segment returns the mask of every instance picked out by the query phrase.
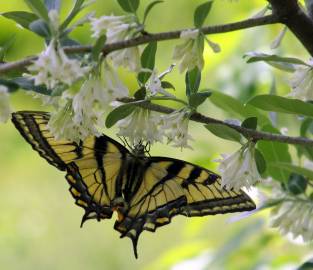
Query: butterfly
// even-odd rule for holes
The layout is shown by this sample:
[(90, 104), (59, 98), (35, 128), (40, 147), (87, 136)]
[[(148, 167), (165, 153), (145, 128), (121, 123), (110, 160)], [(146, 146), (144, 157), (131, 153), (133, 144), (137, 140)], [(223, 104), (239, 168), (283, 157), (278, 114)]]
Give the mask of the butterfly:
[(185, 161), (167, 157), (146, 156), (142, 145), (138, 145), (134, 150), (130, 151), (120, 143), (105, 135), (88, 137), (79, 143), (66, 140), (56, 140), (49, 130), (47, 125), (51, 115), (47, 112), (33, 111), (20, 111), (12, 114), (12, 120), (15, 126), (28, 143), (45, 159), (52, 165), (61, 170), (66, 172), (66, 179), (70, 186), (69, 190), (75, 200), (76, 204), (85, 210), (81, 225), (88, 219), (95, 219), (99, 221), (103, 219), (110, 219), (115, 210), (117, 214), (117, 219), (113, 228), (121, 233), (121, 238), (125, 236), (131, 238), (136, 259), (138, 257), (137, 244), (139, 236), (144, 230), (154, 232), (157, 228), (170, 223), (172, 218), (177, 215), (183, 215), (188, 217), (221, 214), (235, 212), (254, 210), (256, 205), (244, 191), (227, 190), (221, 187), (221, 180), (220, 176), (204, 168)]

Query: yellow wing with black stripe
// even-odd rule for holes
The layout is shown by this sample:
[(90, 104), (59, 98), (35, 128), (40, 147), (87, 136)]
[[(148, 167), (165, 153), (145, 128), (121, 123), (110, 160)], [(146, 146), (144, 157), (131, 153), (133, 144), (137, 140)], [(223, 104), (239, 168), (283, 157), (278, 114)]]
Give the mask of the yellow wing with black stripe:
[[(125, 147), (112, 139), (104, 135), (97, 137), (91, 136), (78, 143), (65, 140), (56, 140), (49, 130), (47, 126), (50, 117), (49, 113), (32, 111), (21, 111), (12, 114), (12, 121), (26, 141), (30, 143), (35, 150), (52, 165), (63, 171), (67, 171), (66, 179), (70, 185), (70, 191), (74, 198), (77, 204), (85, 209), (85, 213), (82, 222), (90, 218), (95, 218), (99, 220), (102, 218), (111, 218), (112, 214), (111, 203), (116, 196), (115, 187), (115, 183), (120, 176), (121, 172), (121, 165), (125, 155), (130, 152)], [(77, 172), (78, 167), (80, 178)]]
[(137, 243), (140, 233), (145, 230), (154, 232), (159, 227), (170, 223), (172, 217), (179, 214), (189, 217), (211, 215), (253, 210), (255, 205), (248, 195), (241, 191), (237, 192), (221, 188), (221, 178), (216, 174), (202, 167), (180, 160), (164, 157), (153, 157), (148, 159), (140, 184), (136, 192), (132, 197), (129, 203), (129, 210), (123, 219), (116, 221), (114, 228), (122, 233), (121, 237), (127, 236), (132, 239), (134, 248), (135, 255), (137, 258)]

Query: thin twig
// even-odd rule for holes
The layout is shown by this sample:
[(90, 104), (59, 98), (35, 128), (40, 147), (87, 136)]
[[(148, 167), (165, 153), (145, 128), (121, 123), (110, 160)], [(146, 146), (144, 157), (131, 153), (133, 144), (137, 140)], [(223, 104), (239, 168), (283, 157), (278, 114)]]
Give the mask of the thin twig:
[[(313, 147), (313, 140), (303, 137), (294, 137), (277, 134), (266, 132), (258, 131), (251, 129), (246, 128), (216, 119), (209, 117), (203, 115), (199, 113), (193, 113), (190, 119), (196, 122), (207, 124), (220, 124), (231, 128), (237, 131), (246, 137), (254, 140), (255, 141), (261, 140), (270, 141), (274, 141), (284, 143)], [(139, 103), (135, 105), (154, 111), (167, 114), (174, 112), (175, 110), (168, 107), (163, 106), (151, 103)], [(117, 100), (124, 103), (134, 102), (135, 100), (132, 98), (123, 98)]]
[[(179, 30), (175, 31), (165, 32), (160, 33), (143, 35), (139, 37), (123, 41), (113, 43), (105, 45), (102, 50), (103, 54), (106, 55), (113, 51), (136, 46), (148, 43), (154, 41), (162, 41), (175, 39), (179, 38), (181, 33), (184, 30)], [(245, 20), (227, 24), (204, 27), (202, 29), (203, 34), (210, 34), (225, 33), (259, 26), (278, 23), (279, 22), (278, 18), (274, 15), (270, 15), (257, 18), (252, 18)], [(32, 56), (18, 61), (0, 64), (0, 75), (13, 70), (19, 69), (31, 64), (35, 59), (36, 61), (36, 56)], [(65, 52), (69, 54), (78, 53), (88, 53), (92, 50), (92, 46), (78, 46), (64, 47)]]

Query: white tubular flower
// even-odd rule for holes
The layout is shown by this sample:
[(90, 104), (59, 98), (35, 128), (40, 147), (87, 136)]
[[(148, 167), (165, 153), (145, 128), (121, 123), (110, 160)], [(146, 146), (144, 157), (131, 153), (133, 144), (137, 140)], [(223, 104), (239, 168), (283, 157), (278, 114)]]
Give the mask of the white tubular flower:
[(313, 66), (311, 62), (310, 64), (311, 66), (301, 66), (297, 67), (290, 84), (293, 89), (289, 95), (290, 96), (304, 101), (313, 100)]
[(56, 112), (52, 114), (48, 124), (49, 129), (53, 135), (57, 139), (55, 140), (60, 140), (64, 139), (72, 141), (79, 142), (80, 140), (84, 140), (87, 136), (92, 135), (99, 136), (100, 134), (96, 128), (99, 122), (100, 115), (83, 114), (80, 118), (75, 118), (75, 114), (72, 107), (72, 100), (68, 100), (67, 103)]
[(261, 179), (257, 167), (254, 155), (255, 151), (254, 143), (249, 142), (241, 148), (241, 149), (230, 155), (222, 154), (223, 159), (217, 160), (220, 164), (218, 169), (221, 174), (222, 180), (222, 187), (224, 187), (228, 190), (234, 189), (236, 191), (243, 187), (249, 188)]
[(158, 75), (158, 71), (157, 70), (153, 70), (149, 79), (147, 83), (146, 84), (146, 89), (150, 92), (152, 96), (159, 94), (170, 97), (176, 97), (166, 91), (162, 86), (161, 80), (160, 79)]
[(128, 137), (131, 144), (135, 145), (143, 141), (148, 142), (151, 144), (157, 141), (162, 141), (162, 133), (158, 126), (159, 121), (160, 117), (158, 113), (145, 109), (138, 107), (136, 107), (132, 113), (128, 116), (122, 120), (118, 121), (117, 125), (119, 129), (118, 136)]
[(137, 47), (133, 47), (125, 49), (116, 51), (115, 51), (109, 54), (108, 57), (112, 62), (115, 67), (117, 67), (121, 66), (130, 70), (130, 71), (137, 72), (139, 71), (141, 67), (140, 56), (140, 49)]
[(191, 70), (197, 66), (202, 71), (204, 64), (203, 54), (204, 46), (204, 38), (197, 28), (196, 30), (186, 30), (181, 32), (180, 38), (185, 40), (183, 44), (178, 45), (174, 48), (173, 59), (180, 62), (179, 69), (181, 73), (186, 70)]
[(178, 110), (174, 112), (167, 115), (162, 116), (160, 129), (163, 130), (164, 134), (167, 138), (168, 139), (168, 143), (173, 143), (171, 144), (175, 147), (185, 148), (189, 148), (192, 149), (192, 148), (189, 144), (188, 146), (188, 141), (194, 139), (188, 133), (189, 118), (189, 114), (188, 111), (184, 110)]
[(294, 197), (290, 198), (287, 197), (281, 204), (273, 209), (271, 213), (271, 226), (279, 229), (280, 232), (285, 235), (290, 234), (295, 239), (300, 236), (304, 242), (313, 241), (313, 202), (307, 199)]
[(85, 75), (89, 71), (89, 67), (81, 67), (79, 61), (74, 59), (69, 59), (66, 55), (63, 50), (60, 46), (56, 40), (52, 40), (46, 49), (46, 50), (41, 53), (38, 58), (28, 69), (30, 71), (36, 74), (29, 76), (35, 80), (35, 85), (45, 84), (50, 90), (56, 86), (60, 83), (70, 85)]
[(6, 86), (0, 85), (0, 123), (5, 123), (9, 118), (11, 114), (11, 110), (9, 100), (9, 96), (8, 89)]
[(50, 24), (51, 26), (53, 31), (56, 33), (58, 31), (59, 25), (59, 14), (58, 10), (54, 9), (53, 9), (49, 11), (48, 16), (49, 14)]

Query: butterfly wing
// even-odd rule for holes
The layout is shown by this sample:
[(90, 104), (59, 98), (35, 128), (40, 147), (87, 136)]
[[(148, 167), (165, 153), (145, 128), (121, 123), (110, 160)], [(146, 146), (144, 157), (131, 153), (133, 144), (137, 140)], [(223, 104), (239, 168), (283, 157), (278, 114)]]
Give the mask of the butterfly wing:
[(248, 195), (241, 190), (237, 192), (231, 191), (221, 188), (221, 178), (216, 174), (204, 168), (181, 160), (163, 157), (151, 157), (145, 167), (145, 171), (142, 178), (141, 183), (135, 194), (133, 195), (129, 204), (129, 210), (124, 219), (116, 221), (115, 225), (115, 229), (122, 233), (121, 237), (127, 236), (131, 238), (133, 242), (135, 255), (137, 258), (137, 251), (136, 249), (138, 238), (142, 231), (146, 230), (154, 232), (157, 228), (170, 223), (172, 217), (178, 214), (188, 216), (188, 217), (221, 214), (234, 212), (247, 211), (255, 209), (255, 205)]
[(70, 191), (74, 198), (77, 204), (85, 209), (85, 213), (82, 222), (90, 218), (95, 218), (99, 220), (102, 218), (110, 218), (112, 214), (110, 205), (112, 200), (116, 197), (116, 184), (122, 172), (121, 169), (124, 157), (129, 151), (122, 145), (110, 138), (104, 135), (98, 137), (92, 136), (88, 137), (83, 141), (77, 143), (66, 140), (56, 140), (49, 130), (47, 125), (50, 118), (49, 113), (44, 112), (24, 111), (12, 113), (12, 121), (22, 135), (42, 157), (46, 159), (52, 165), (63, 171), (67, 171), (66, 179), (70, 185)]

